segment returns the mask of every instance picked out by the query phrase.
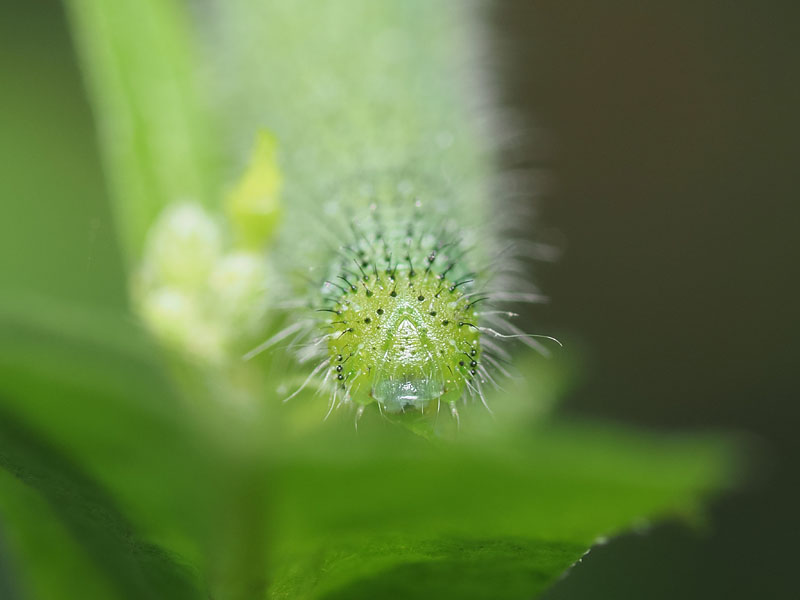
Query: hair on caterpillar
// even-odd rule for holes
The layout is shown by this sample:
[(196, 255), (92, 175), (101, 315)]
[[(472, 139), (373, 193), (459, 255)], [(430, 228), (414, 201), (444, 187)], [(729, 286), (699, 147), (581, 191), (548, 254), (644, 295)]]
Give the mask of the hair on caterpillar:
[[(253, 30), (230, 33), (223, 24), (207, 23), (212, 34), (259, 41), (251, 52), (217, 57), (226, 70), (259, 55), (271, 89), (281, 89), (281, 94), (257, 94), (268, 101), (254, 105), (245, 97), (238, 99), (241, 110), (230, 112), (239, 131), (246, 122), (266, 124), (279, 139), (287, 216), (272, 258), (289, 283), (291, 297), (280, 304), (290, 314), (285, 326), (244, 356), (249, 359), (266, 350), (287, 349), (307, 370), (307, 379), (287, 399), (295, 397), (312, 383), (329, 394), (328, 415), (339, 406), (353, 405), (358, 419), (372, 403), (385, 415), (414, 411), (427, 415), (438, 414), (442, 404), (458, 419), (457, 402), (469, 399), (489, 407), (486, 391), (501, 387), (500, 378), (512, 376), (507, 342), (517, 341), (546, 353), (540, 337), (528, 335), (511, 321), (517, 316), (508, 305), (546, 301), (527, 276), (525, 262), (548, 255), (547, 247), (522, 240), (517, 229), (530, 218), (514, 198), (527, 184), (519, 174), (498, 175), (496, 158), (503, 148), (518, 143), (489, 93), (486, 45), (474, 3), (399, 0), (382, 3), (378, 12), (368, 0), (345, 0), (346, 6), (299, 2), (291, 8), (274, 8), (243, 26)], [(334, 17), (347, 10), (347, 22)], [(317, 60), (294, 60), (302, 56), (315, 56)]]
[[(438, 408), (444, 400), (457, 420), (456, 400), (471, 399), (490, 409), (484, 388), (501, 389), (496, 376), (513, 377), (509, 370), (510, 352), (493, 342), (516, 340), (546, 355), (550, 352), (539, 340), (558, 341), (548, 336), (527, 334), (511, 321), (519, 314), (502, 308), (509, 303), (539, 303), (547, 300), (533, 285), (519, 278), (524, 258), (513, 258), (523, 246), (513, 242), (497, 248), (495, 256), (476, 252), (474, 246), (486, 233), (462, 230), (445, 214), (424, 210), (426, 204), (417, 198), (411, 205), (392, 200), (380, 206), (372, 202), (364, 215), (339, 223), (339, 234), (347, 241), (332, 253), (327, 270), (317, 269), (318, 281), (308, 277), (307, 312), (317, 315), (295, 320), (245, 356), (250, 357), (288, 339), (300, 363), (316, 363), (303, 384), (284, 400), (293, 399), (315, 379), (319, 380), (316, 393), (328, 388), (329, 404), (326, 418), (338, 407), (354, 405), (358, 420), (368, 404), (376, 403), (382, 415), (416, 410), (423, 414), (434, 400)], [(443, 328), (453, 325), (446, 336), (437, 337), (437, 344), (417, 344), (429, 368), (418, 369), (409, 377), (408, 361), (399, 369), (390, 367), (392, 358), (398, 359), (393, 338), (381, 338), (382, 345), (364, 347), (370, 342), (369, 325), (393, 313), (387, 302), (403, 302), (402, 310), (408, 310), (408, 304), (425, 303), (428, 323), (421, 323), (419, 310), (412, 317), (396, 319), (393, 327), (410, 330), (404, 341), (417, 343), (416, 331), (436, 319)], [(463, 329), (476, 332), (466, 352), (456, 352), (456, 358), (437, 363), (435, 352), (452, 345), (464, 344)], [(448, 319), (443, 319), (446, 310), (460, 312)], [(448, 301), (438, 302), (444, 293)], [(413, 363), (412, 355), (402, 355)]]

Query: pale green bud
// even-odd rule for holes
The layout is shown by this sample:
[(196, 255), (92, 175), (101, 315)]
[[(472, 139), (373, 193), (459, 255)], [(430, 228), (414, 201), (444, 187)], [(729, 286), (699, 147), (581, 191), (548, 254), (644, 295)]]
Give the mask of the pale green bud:
[(271, 241), (282, 212), (280, 196), (282, 185), (282, 178), (277, 161), (277, 142), (269, 132), (262, 130), (258, 134), (249, 165), (239, 181), (229, 194), (226, 202), (228, 215), (234, 227), (238, 244), (243, 247), (252, 248), (262, 247)]
[(141, 304), (141, 316), (152, 332), (166, 345), (176, 350), (208, 362), (219, 362), (224, 358), (226, 339), (225, 331), (203, 311), (196, 295), (175, 288), (161, 287), (144, 293)]
[(244, 333), (250, 333), (263, 323), (268, 305), (269, 274), (265, 257), (259, 253), (239, 251), (225, 255), (215, 264), (209, 279), (209, 287), (214, 313), (229, 329)]
[(214, 264), (221, 253), (222, 243), (222, 235), (219, 226), (198, 203), (180, 203), (166, 208), (151, 229), (146, 242), (145, 258), (143, 266), (145, 277), (158, 284), (184, 289), (196, 289), (206, 284)]

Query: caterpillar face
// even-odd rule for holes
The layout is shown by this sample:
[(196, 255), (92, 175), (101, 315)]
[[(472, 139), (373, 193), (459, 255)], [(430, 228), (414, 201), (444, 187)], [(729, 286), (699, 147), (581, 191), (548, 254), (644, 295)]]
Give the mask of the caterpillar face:
[(320, 290), (326, 305), (321, 311), (323, 337), (327, 342), (328, 379), (333, 382), (335, 396), (341, 401), (351, 401), (360, 406), (375, 403), (385, 412), (394, 413), (415, 410), (424, 412), (429, 405), (459, 400), (478, 374), (481, 352), (480, 335), (473, 306), (479, 301), (474, 290), (474, 273), (469, 272), (464, 231), (457, 224), (418, 199), (400, 197), (379, 208), (377, 204), (370, 205), (361, 219), (349, 225), (349, 241), (327, 271), (329, 277)]
[(474, 311), (468, 300), (454, 283), (431, 270), (416, 272), (409, 269), (376, 271), (352, 284), (346, 276), (340, 277), (346, 286), (332, 309), (335, 318), (330, 320), (331, 332), (328, 344), (330, 363), (337, 384), (354, 402), (362, 405), (377, 402), (386, 412), (399, 412), (408, 409), (424, 410), (433, 400), (451, 402), (461, 396), (467, 383), (475, 376), (480, 354), (479, 333), (476, 327)]

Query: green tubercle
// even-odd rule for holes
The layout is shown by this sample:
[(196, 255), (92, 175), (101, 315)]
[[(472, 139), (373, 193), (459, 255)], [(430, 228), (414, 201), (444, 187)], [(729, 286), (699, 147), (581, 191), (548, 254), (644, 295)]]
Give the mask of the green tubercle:
[(343, 281), (343, 292), (334, 306), (329, 323), (332, 330), (328, 342), (330, 367), (338, 390), (343, 391), (354, 402), (361, 405), (377, 402), (384, 411), (394, 413), (411, 409), (424, 410), (433, 401), (449, 403), (458, 400), (476, 375), (480, 357), (479, 333), (470, 300), (457, 286), (433, 272), (387, 271), (364, 276), (358, 281)]

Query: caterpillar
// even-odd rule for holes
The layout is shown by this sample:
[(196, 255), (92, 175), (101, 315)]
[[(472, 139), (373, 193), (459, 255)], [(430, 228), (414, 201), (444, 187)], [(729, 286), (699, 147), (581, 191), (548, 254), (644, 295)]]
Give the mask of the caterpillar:
[[(492, 305), (505, 300), (539, 301), (539, 290), (519, 277), (516, 242), (501, 241), (511, 212), (492, 197), (495, 171), (492, 134), (480, 123), (485, 115), (474, 56), (481, 41), (474, 3), (455, 2), (349, 0), (341, 3), (271, 1), (254, 10), (254, 2), (235, 3), (248, 11), (249, 19), (207, 19), (206, 33), (217, 41), (209, 58), (219, 79), (237, 71), (253, 72), (255, 60), (264, 77), (220, 100), (237, 108), (223, 127), (235, 147), (256, 125), (267, 127), (280, 143), (279, 162), (284, 181), (285, 221), (274, 253), (278, 272), (301, 275), (293, 285), (295, 306), (289, 326), (272, 339), (281, 341), (291, 334), (301, 348), (297, 358), (311, 369), (305, 385), (314, 379), (330, 391), (330, 408), (352, 402), (360, 415), (366, 405), (376, 404), (383, 412), (425, 411), (444, 404), (457, 419), (456, 400), (470, 396), (486, 404), (485, 387), (495, 384), (510, 357), (497, 338), (519, 337), (533, 347), (542, 347), (507, 320), (514, 314)], [(271, 346), (269, 339), (256, 352)]]
[[(277, 143), (271, 185), (280, 179), (281, 223), (266, 260), (281, 284), (255, 286), (269, 294), (286, 296), (271, 307), (288, 311), (288, 325), (245, 355), (247, 359), (288, 339), (300, 364), (308, 365), (306, 380), (287, 400), (313, 382), (329, 392), (329, 412), (344, 403), (356, 406), (357, 420), (367, 406), (376, 405), (384, 414), (438, 412), (443, 404), (458, 421), (457, 401), (471, 397), (487, 406), (486, 386), (496, 386), (511, 357), (500, 341), (513, 337), (544, 352), (538, 341), (512, 324), (505, 302), (542, 300), (539, 290), (522, 275), (519, 257), (523, 244), (508, 233), (518, 214), (499, 198), (492, 104), (486, 101), (484, 75), (477, 66), (482, 39), (474, 2), (411, 0), (344, 0), (336, 3), (307, 0), (230, 0), (219, 13), (211, 2), (195, 14), (211, 109), (223, 145), (240, 165), (256, 131), (266, 129)], [(260, 73), (256, 79), (239, 77), (238, 73)]]
[[(432, 401), (445, 402), (456, 415), (455, 401), (468, 389), (483, 399), (482, 381), (491, 376), (483, 365), (476, 305), (487, 297), (479, 294), (473, 284), (478, 272), (470, 272), (468, 254), (454, 223), (441, 222), (425, 212), (426, 202), (413, 194), (410, 183), (406, 199), (401, 191), (388, 209), (372, 204), (365, 218), (353, 222), (349, 240), (331, 263), (318, 295), (323, 307), (315, 310), (324, 315), (317, 323), (323, 333), (315, 342), (323, 344), (321, 365), (333, 383), (332, 407), (336, 404), (338, 395), (357, 404), (360, 410), (374, 401), (385, 412), (394, 413), (409, 410), (424, 411)], [(413, 207), (407, 216), (402, 215), (404, 198)]]

